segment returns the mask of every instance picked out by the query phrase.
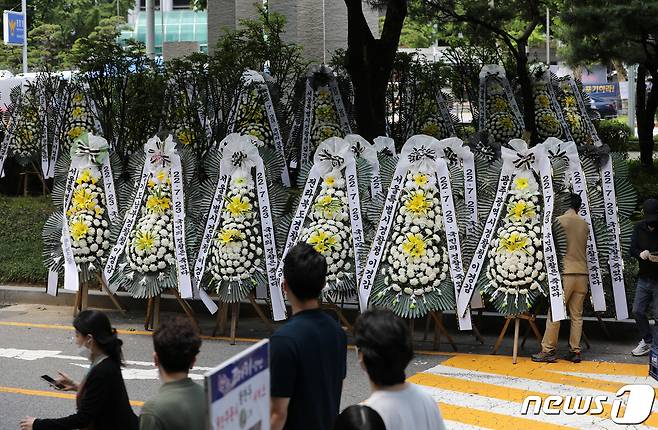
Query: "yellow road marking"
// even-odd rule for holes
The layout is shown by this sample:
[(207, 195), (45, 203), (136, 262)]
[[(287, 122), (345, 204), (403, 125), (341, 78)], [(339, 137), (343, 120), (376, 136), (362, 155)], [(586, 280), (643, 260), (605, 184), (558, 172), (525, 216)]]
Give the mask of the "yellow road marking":
[[(22, 327), (48, 329), (74, 331), (73, 327), (68, 325), (46, 324), (17, 322), (0, 321), (0, 326)], [(117, 329), (117, 333), (124, 335), (153, 336), (151, 331), (126, 329)], [(457, 355), (453, 353), (434, 351), (420, 350), (416, 350), (415, 353), (420, 355), (439, 356), (445, 356), (452, 357)], [(246, 343), (254, 343), (259, 342), (262, 338), (250, 338), (236, 337), (236, 341)], [(227, 336), (206, 336), (202, 335), (201, 338), (205, 340), (231, 340), (231, 338)], [(349, 348), (355, 348), (351, 344)]]
[[(19, 394), (31, 396), (47, 397), (65, 399), (76, 399), (76, 394), (55, 392), (27, 389), (0, 386), (0, 393), (6, 393)], [(133, 406), (138, 406), (140, 407), (144, 405), (144, 401), (137, 401), (131, 400), (130, 403)]]
[[(443, 376), (430, 373), (419, 373), (407, 379), (408, 381), (420, 385), (461, 393), (470, 394), (503, 400), (522, 404), (525, 398), (529, 396), (538, 396), (544, 399), (548, 394), (540, 392), (527, 390), (477, 381), (473, 381), (456, 377)], [(612, 404), (603, 404), (603, 413), (597, 416), (603, 419), (610, 418), (612, 408)], [(652, 415), (643, 423), (654, 427), (658, 427), (658, 416)], [(621, 407), (622, 415), (625, 408)], [(566, 395), (570, 393), (563, 393)]]
[[(44, 324), (30, 323), (16, 322), (0, 321), (0, 326), (25, 327), (46, 329), (65, 330), (72, 331), (74, 330), (73, 326), (52, 324)], [(121, 329), (117, 329), (117, 333), (125, 335), (129, 335), (152, 336), (153, 332), (143, 330)], [(206, 336), (202, 335), (201, 338), (207, 340), (231, 340), (231, 338), (227, 336)], [(244, 338), (236, 337), (236, 341), (240, 342), (253, 343), (260, 341), (262, 339), (250, 338)]]
[(510, 358), (505, 356), (456, 356), (444, 361), (443, 365), (469, 370), (554, 383), (611, 392), (616, 392), (623, 384), (591, 378), (556, 373), (562, 371), (616, 374), (636, 376), (648, 376), (648, 365), (589, 362), (582, 362), (578, 364), (554, 363), (536, 363), (527, 358), (519, 358), (516, 365), (512, 364)]
[(576, 429), (573, 427), (563, 426), (529, 419), (514, 417), (506, 415), (459, 406), (439, 402), (442, 417), (447, 420), (454, 421), (485, 428), (497, 430), (520, 429), (547, 430), (555, 430)]

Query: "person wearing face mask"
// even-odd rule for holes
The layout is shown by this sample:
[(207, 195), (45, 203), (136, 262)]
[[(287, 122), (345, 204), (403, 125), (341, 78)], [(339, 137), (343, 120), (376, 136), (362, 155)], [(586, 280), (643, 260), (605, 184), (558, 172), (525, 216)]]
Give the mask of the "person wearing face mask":
[(138, 420), (131, 407), (121, 371), (123, 365), (122, 342), (117, 336), (116, 330), (112, 328), (109, 319), (104, 313), (94, 310), (82, 311), (74, 320), (75, 340), (79, 348), (79, 354), (91, 362), (90, 370), (79, 385), (66, 375), (60, 372), (56, 382), (64, 386), (63, 390), (76, 392), (77, 412), (69, 416), (56, 419), (38, 419), (27, 417), (20, 421), (20, 430), (53, 430), (76, 429), (107, 430), (138, 430)]
[(647, 355), (651, 348), (653, 337), (653, 331), (650, 327), (647, 315), (648, 308), (652, 303), (654, 319), (658, 317), (658, 199), (647, 199), (644, 204), (644, 219), (636, 224), (632, 235), (630, 252), (632, 256), (638, 259), (639, 271), (633, 307), (633, 312), (641, 339), (636, 348), (630, 353), (635, 356)]

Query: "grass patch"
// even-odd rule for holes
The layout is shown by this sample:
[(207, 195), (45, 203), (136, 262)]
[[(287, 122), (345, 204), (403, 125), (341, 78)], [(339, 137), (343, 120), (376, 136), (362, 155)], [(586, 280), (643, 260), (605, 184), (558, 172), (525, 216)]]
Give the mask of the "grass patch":
[(0, 282), (7, 283), (42, 283), (47, 281), (47, 271), (42, 262), (42, 243), (41, 234), (44, 223), (54, 209), (50, 197), (9, 197), (0, 195)]

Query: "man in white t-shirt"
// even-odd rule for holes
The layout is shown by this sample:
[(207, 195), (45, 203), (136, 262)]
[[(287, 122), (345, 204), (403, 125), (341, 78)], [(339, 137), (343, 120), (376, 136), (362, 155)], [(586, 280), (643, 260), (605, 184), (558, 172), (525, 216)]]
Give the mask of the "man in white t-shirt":
[(430, 395), (417, 386), (406, 382), (405, 370), (413, 355), (413, 348), (407, 325), (390, 311), (377, 310), (366, 312), (359, 317), (353, 329), (360, 363), (368, 374), (372, 390), (371, 396), (362, 403), (374, 409), (382, 418), (387, 430), (445, 430), (445, 426), (437, 404)]

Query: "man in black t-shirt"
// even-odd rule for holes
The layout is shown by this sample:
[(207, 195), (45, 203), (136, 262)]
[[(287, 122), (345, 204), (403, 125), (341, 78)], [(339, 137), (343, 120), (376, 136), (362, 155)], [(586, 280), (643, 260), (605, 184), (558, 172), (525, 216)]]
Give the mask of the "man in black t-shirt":
[(336, 321), (320, 309), (319, 298), (326, 281), (327, 265), (324, 257), (311, 246), (305, 243), (299, 243), (290, 250), (284, 260), (284, 274), (283, 287), (292, 308), (293, 317), (270, 337), (271, 383), (271, 430), (330, 430), (339, 413), (342, 384), (346, 374), (347, 339), (344, 332)]

